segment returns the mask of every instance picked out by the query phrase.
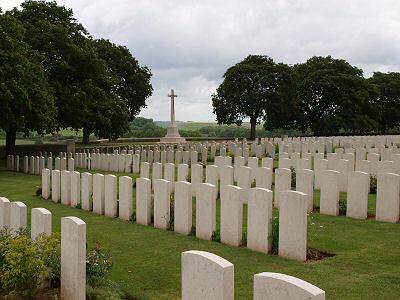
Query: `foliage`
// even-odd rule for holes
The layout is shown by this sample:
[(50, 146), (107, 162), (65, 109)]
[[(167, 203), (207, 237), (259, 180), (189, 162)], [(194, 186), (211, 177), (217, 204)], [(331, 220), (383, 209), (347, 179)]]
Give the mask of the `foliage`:
[(51, 131), (54, 127), (54, 121), (56, 114), (56, 109), (54, 103), (53, 91), (48, 83), (45, 69), (41, 63), (43, 57), (29, 46), (24, 40), (28, 34), (20, 21), (10, 15), (0, 14), (0, 100), (0, 127), (7, 133), (6, 140), (6, 154), (13, 153), (15, 144), (17, 130), (26, 134), (31, 130), (35, 130), (42, 133)]
[(60, 234), (53, 233), (51, 236), (47, 235), (39, 235), (36, 240), (36, 244), (37, 250), (40, 256), (43, 260), (47, 272), (46, 276), (50, 281), (52, 287), (60, 287), (61, 271), (61, 245), (60, 241), (61, 239)]
[(374, 118), (373, 108), (370, 103), (372, 91), (371, 87), (364, 78), (362, 70), (351, 65), (344, 60), (336, 59), (328, 56), (326, 57), (313, 57), (309, 59), (304, 63), (298, 64), (294, 67), (298, 90), (300, 114), (298, 116), (298, 125), (304, 130), (310, 127), (315, 135), (331, 135), (336, 133), (343, 129), (350, 132), (357, 133), (369, 132), (375, 129), (376, 125)]
[(375, 72), (369, 80), (370, 83), (376, 88), (377, 92), (372, 100), (372, 104), (374, 105), (374, 111), (376, 112), (381, 133), (386, 133), (388, 129), (393, 128), (400, 126), (400, 73), (398, 72), (383, 73), (379, 72)]
[(376, 194), (377, 192), (377, 177), (375, 176), (371, 176), (370, 179), (370, 194)]
[(272, 220), (272, 228), (271, 237), (272, 241), (271, 242), (272, 248), (271, 252), (274, 254), (276, 254), (278, 253), (279, 245), (279, 217), (274, 217)]
[(96, 287), (101, 286), (106, 282), (106, 278), (112, 266), (112, 263), (110, 253), (102, 249), (98, 243), (94, 248), (87, 253), (86, 262), (86, 276), (87, 284), (92, 287)]
[(147, 67), (141, 67), (136, 59), (132, 55), (128, 49), (124, 46), (120, 46), (113, 43), (108, 40), (100, 39), (93, 41), (99, 57), (106, 62), (107, 66), (108, 75), (112, 84), (112, 92), (119, 97), (128, 108), (129, 114), (129, 119), (133, 120), (135, 116), (139, 113), (141, 108), (146, 106), (145, 100), (151, 95), (153, 90), (150, 80), (152, 75), (150, 69)]
[(75, 130), (83, 129), (83, 142), (88, 143), (91, 132), (101, 137), (112, 139), (120, 136), (127, 131), (129, 122), (145, 105), (145, 100), (152, 94), (152, 87), (150, 83), (151, 72), (147, 67), (141, 67), (126, 47), (116, 45), (106, 40), (94, 40), (80, 23), (74, 18), (72, 10), (59, 5), (54, 1), (39, 1), (27, 0), (21, 6), (21, 10), (15, 9), (7, 14), (19, 19), (25, 29), (26, 33), (22, 40), (42, 56), (42, 63), (48, 76), (48, 83), (53, 89), (58, 110), (57, 123), (58, 128), (71, 128)]
[(221, 238), (219, 229), (215, 230), (217, 231), (213, 231), (211, 239), (213, 241), (221, 243), (219, 242), (221, 242)]
[(291, 169), (291, 187), (296, 187), (296, 169), (293, 167), (289, 168)]
[(216, 115), (218, 124), (232, 124), (241, 125), (245, 118), (249, 118), (251, 126), (250, 138), (254, 139), (256, 126), (263, 118), (269, 128), (276, 128), (290, 126), (291, 122), (294, 118), (296, 99), (295, 81), (292, 77), (291, 70), (286, 64), (276, 64), (270, 57), (257, 55), (250, 55), (241, 62), (229, 68), (225, 73), (223, 82), (218, 88), (216, 94), (212, 94), (213, 111)]
[(0, 254), (1, 258), (0, 275), (1, 284), (4, 290), (10, 294), (25, 297), (33, 295), (41, 286), (43, 277), (45, 276), (46, 267), (43, 260), (37, 250), (36, 246), (28, 236), (22, 236), (15, 238), (10, 236), (0, 241)]

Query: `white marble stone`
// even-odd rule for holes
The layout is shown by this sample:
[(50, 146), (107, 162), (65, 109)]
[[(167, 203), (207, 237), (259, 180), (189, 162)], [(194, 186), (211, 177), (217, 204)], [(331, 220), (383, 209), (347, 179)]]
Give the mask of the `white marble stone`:
[(275, 170), (275, 180), (274, 207), (279, 207), (280, 197), (280, 192), (282, 191), (291, 190), (291, 170), (286, 168), (279, 168)]
[(322, 172), (321, 184), (320, 199), (320, 213), (323, 214), (336, 216), (339, 215), (339, 198), (340, 194), (339, 183), (339, 178), (340, 172), (333, 170), (326, 170)]
[(358, 219), (366, 219), (368, 210), (368, 197), (370, 185), (370, 175), (367, 173), (357, 171), (349, 172), (348, 181), (347, 204), (346, 212), (346, 216)]
[(242, 188), (236, 186), (230, 185), (221, 186), (220, 200), (221, 202), (221, 210), (220, 229), (221, 241), (222, 243), (237, 247), (241, 245), (242, 241), (243, 223), (243, 204), (241, 198)]
[(92, 196), (93, 192), (92, 175), (91, 173), (85, 172), (86, 173), (82, 173), (81, 184), (81, 201), (82, 209), (88, 211), (92, 211)]
[(61, 196), (61, 173), (60, 171), (56, 169), (57, 170), (52, 170), (51, 187), (52, 185), (51, 191), (52, 201), (55, 202), (60, 202)]
[(232, 263), (212, 253), (200, 251), (187, 251), (182, 253), (182, 300), (234, 300), (234, 267)]
[(3, 197), (0, 197), (0, 231), (10, 227), (10, 207), (11, 203), (10, 202), (7, 198)]
[(93, 212), (102, 215), (104, 214), (105, 202), (105, 179), (103, 174), (94, 174), (93, 177)]
[(42, 198), (47, 199), (49, 199), (50, 195), (50, 187), (51, 183), (50, 181), (51, 173), (49, 169), (43, 169), (42, 172)]
[(377, 187), (376, 210), (376, 220), (379, 221), (395, 223), (399, 221), (400, 203), (399, 197), (400, 193), (400, 175), (392, 173), (380, 173), (377, 178)]
[(166, 230), (168, 228), (170, 221), (170, 204), (171, 182), (164, 179), (160, 179), (155, 182), (154, 191), (154, 227)]
[(260, 188), (264, 188), (270, 190), (271, 190), (272, 184), (272, 169), (265, 167), (258, 167), (255, 173), (255, 177), (256, 187)]
[(132, 205), (133, 198), (132, 200), (133, 193), (132, 178), (128, 176), (122, 176), (120, 177), (119, 178), (119, 218), (125, 220), (129, 221), (131, 219), (132, 213)]
[(61, 203), (69, 206), (71, 202), (71, 180), (70, 171), (64, 170), (62, 171), (61, 172)]
[(86, 223), (80, 219), (75, 217), (64, 217), (61, 221), (61, 295), (62, 299), (85, 300), (86, 298)]
[(149, 178), (149, 179), (151, 178), (150, 175), (150, 164), (147, 162), (141, 162), (140, 165), (140, 177)]
[(178, 164), (177, 175), (177, 181), (188, 181), (189, 173), (189, 166), (186, 164)]
[(151, 195), (151, 183), (150, 179), (141, 177), (136, 179), (136, 223), (144, 225), (151, 225), (151, 214), (152, 210)]
[(300, 261), (305, 261), (307, 252), (307, 208), (308, 206), (306, 194), (296, 191), (282, 191), (280, 194), (279, 219), (279, 256)]
[(288, 275), (277, 273), (263, 272), (265, 273), (254, 274), (254, 300), (325, 300), (325, 292), (319, 288), (303, 280)]
[(203, 166), (198, 164), (194, 164), (192, 165), (191, 166), (191, 174), (192, 192), (194, 197), (195, 195), (199, 185), (202, 183), (203, 183), (203, 179), (204, 175)]
[(261, 166), (263, 167), (270, 168), (271, 170), (273, 169), (273, 165), (274, 163), (273, 159), (269, 157), (264, 157), (266, 158), (262, 158), (262, 162)]
[(328, 169), (328, 160), (324, 159), (316, 159), (314, 162), (315, 181), (315, 189), (319, 190), (321, 189), (322, 175), (323, 171), (324, 171)]
[(248, 191), (249, 195), (247, 221), (247, 248), (260, 252), (267, 253), (271, 250), (272, 232), (272, 222), (273, 200), (273, 192), (270, 190), (262, 188), (253, 188)]
[(215, 186), (218, 186), (218, 167), (215, 165), (207, 165), (206, 168), (206, 175), (205, 182), (211, 184)]
[(216, 186), (208, 183), (200, 184), (196, 194), (196, 237), (202, 239), (207, 240), (211, 240), (213, 233), (216, 229), (216, 204), (217, 190)]
[(52, 231), (52, 215), (50, 211), (44, 208), (33, 208), (31, 211), (31, 239), (34, 240), (40, 235), (42, 234), (47, 235), (51, 235)]
[(20, 202), (11, 202), (10, 205), (10, 231), (13, 235), (14, 234), (19, 231), (19, 230), (24, 229), (27, 227), (27, 207), (24, 203)]
[(70, 171), (70, 179), (71, 189), (70, 204), (72, 207), (76, 207), (77, 205), (81, 203), (81, 184), (80, 173), (76, 171)]
[(118, 178), (114, 175), (105, 175), (105, 186), (104, 190), (105, 196), (105, 202), (104, 211), (105, 216), (114, 218), (117, 217), (118, 211), (117, 193), (118, 185)]
[(220, 179), (220, 183), (221, 187), (225, 185), (233, 185), (234, 181), (234, 167), (227, 165), (225, 165), (217, 168), (221, 169), (220, 170), (219, 175)]
[(192, 213), (193, 215), (192, 206), (192, 184), (188, 182), (182, 181), (175, 182), (174, 207), (174, 231), (179, 233), (187, 235), (191, 232), (192, 226)]
[(164, 179), (168, 181), (170, 184), (170, 192), (171, 194), (174, 190), (175, 174), (175, 164), (171, 163), (166, 163), (164, 166)]
[(298, 169), (296, 172), (296, 191), (302, 192), (306, 194), (307, 195), (308, 211), (309, 212), (313, 211), (314, 202), (313, 204), (314, 196), (314, 173), (312, 170), (306, 169)]

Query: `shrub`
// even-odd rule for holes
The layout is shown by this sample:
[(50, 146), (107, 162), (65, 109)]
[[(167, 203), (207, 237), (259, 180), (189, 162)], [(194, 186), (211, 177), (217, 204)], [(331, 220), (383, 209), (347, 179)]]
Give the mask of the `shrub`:
[(52, 236), (44, 235), (40, 235), (36, 240), (36, 244), (38, 251), (43, 259), (45, 265), (47, 269), (47, 273), (46, 276), (50, 282), (51, 287), (60, 287), (61, 267), (61, 240), (59, 234), (53, 234)]
[(211, 240), (217, 242), (221, 242), (220, 231), (218, 230), (214, 231), (213, 231), (212, 237)]
[(34, 243), (32, 241), (29, 236), (21, 236), (16, 238), (10, 237), (5, 238), (0, 242), (1, 264), (0, 272), (1, 284), (2, 286), (9, 294), (24, 297), (31, 296), (40, 289), (46, 272), (46, 267), (44, 262)]
[(103, 285), (108, 274), (112, 266), (112, 263), (110, 253), (102, 249), (98, 243), (95, 248), (88, 252), (86, 259), (86, 276), (87, 284), (92, 287), (97, 287)]

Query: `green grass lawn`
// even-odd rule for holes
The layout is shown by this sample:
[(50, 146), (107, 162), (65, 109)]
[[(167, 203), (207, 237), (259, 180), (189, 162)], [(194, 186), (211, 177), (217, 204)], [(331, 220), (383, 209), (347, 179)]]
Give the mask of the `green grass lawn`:
[[(308, 243), (311, 248), (336, 254), (336, 256), (318, 261), (301, 263), (292, 261), (273, 255), (267, 255), (251, 251), (243, 247), (237, 248), (224, 245), (216, 242), (199, 240), (191, 236), (185, 236), (150, 227), (97, 215), (78, 209), (68, 207), (47, 201), (35, 196), (35, 192), (40, 185), (40, 177), (6, 172), (3, 167), (0, 171), (0, 195), (6, 197), (12, 201), (23, 201), (30, 209), (36, 207), (45, 207), (53, 213), (53, 230), (59, 232), (61, 216), (76, 216), (87, 222), (87, 237), (90, 248), (97, 242), (110, 251), (113, 258), (114, 265), (110, 277), (117, 282), (129, 293), (140, 299), (180, 299), (181, 270), (180, 261), (181, 252), (188, 250), (203, 250), (217, 254), (232, 262), (235, 266), (235, 299), (252, 299), (253, 275), (263, 271), (283, 273), (298, 277), (318, 286), (327, 292), (327, 299), (400, 299), (400, 224), (381, 223), (370, 219), (363, 221), (350, 219), (343, 216), (337, 217), (325, 216), (312, 212), (309, 217)], [(374, 214), (375, 196), (370, 196), (369, 211)], [(317, 207), (319, 194), (315, 192)]]

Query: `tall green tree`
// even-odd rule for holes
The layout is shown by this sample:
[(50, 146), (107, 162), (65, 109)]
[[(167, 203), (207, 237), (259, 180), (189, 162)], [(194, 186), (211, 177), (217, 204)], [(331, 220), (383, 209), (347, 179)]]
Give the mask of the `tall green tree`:
[(396, 72), (384, 73), (379, 72), (375, 72), (369, 80), (370, 83), (376, 88), (377, 92), (372, 100), (377, 119), (378, 119), (379, 127), (381, 133), (386, 133), (388, 129), (392, 129), (400, 126), (400, 73)]
[(354, 133), (360, 133), (373, 131), (376, 127), (376, 122), (374, 118), (373, 108), (371, 104), (371, 87), (363, 76), (362, 70), (349, 64), (346, 60), (336, 59), (329, 57), (312, 57), (304, 63), (295, 65), (294, 67), (298, 89), (300, 114), (298, 120), (298, 124), (304, 129), (311, 128), (315, 135), (329, 135), (336, 134), (341, 130)]
[(53, 131), (56, 114), (56, 109), (54, 103), (53, 91), (48, 83), (45, 70), (41, 63), (44, 58), (35, 51), (27, 44), (23, 41), (26, 34), (24, 27), (18, 20), (11, 16), (0, 14), (0, 126), (6, 133), (6, 154), (14, 154), (16, 137), (17, 132), (23, 132), (28, 134), (30, 130), (34, 130), (40, 133)]
[(256, 125), (264, 119), (267, 127), (271, 128), (291, 126), (294, 118), (296, 109), (296, 95), (295, 82), (292, 76), (290, 68), (284, 64), (276, 64), (269, 56), (254, 55), (250, 55), (242, 61), (228, 69), (223, 76), (224, 80), (218, 88), (216, 94), (212, 94), (213, 111), (216, 115), (218, 124), (232, 124), (241, 125), (244, 119), (250, 119), (251, 128), (250, 133), (250, 138), (254, 140), (256, 132)]
[(108, 40), (102, 39), (94, 41), (99, 57), (105, 61), (109, 78), (112, 84), (112, 92), (126, 103), (129, 111), (129, 119), (130, 121), (140, 112), (141, 108), (146, 107), (146, 100), (152, 95), (153, 89), (150, 80), (152, 75), (150, 69), (145, 66), (140, 66), (137, 60), (132, 55), (128, 48), (124, 46), (114, 44)]
[(37, 1), (27, 0), (22, 5), (22, 10), (13, 9), (10, 13), (24, 23), (27, 33), (26, 43), (45, 57), (43, 63), (48, 74), (49, 81), (55, 92), (56, 104), (58, 109), (57, 124), (58, 128), (71, 128), (76, 130), (83, 129), (83, 142), (88, 144), (90, 133), (109, 138), (116, 138), (129, 127), (128, 120), (133, 118), (145, 105), (145, 101), (152, 90), (150, 82), (151, 72), (145, 67), (141, 68), (136, 61), (125, 47), (117, 46), (105, 40), (94, 41), (84, 27), (74, 18), (72, 10), (59, 5), (54, 1)]

